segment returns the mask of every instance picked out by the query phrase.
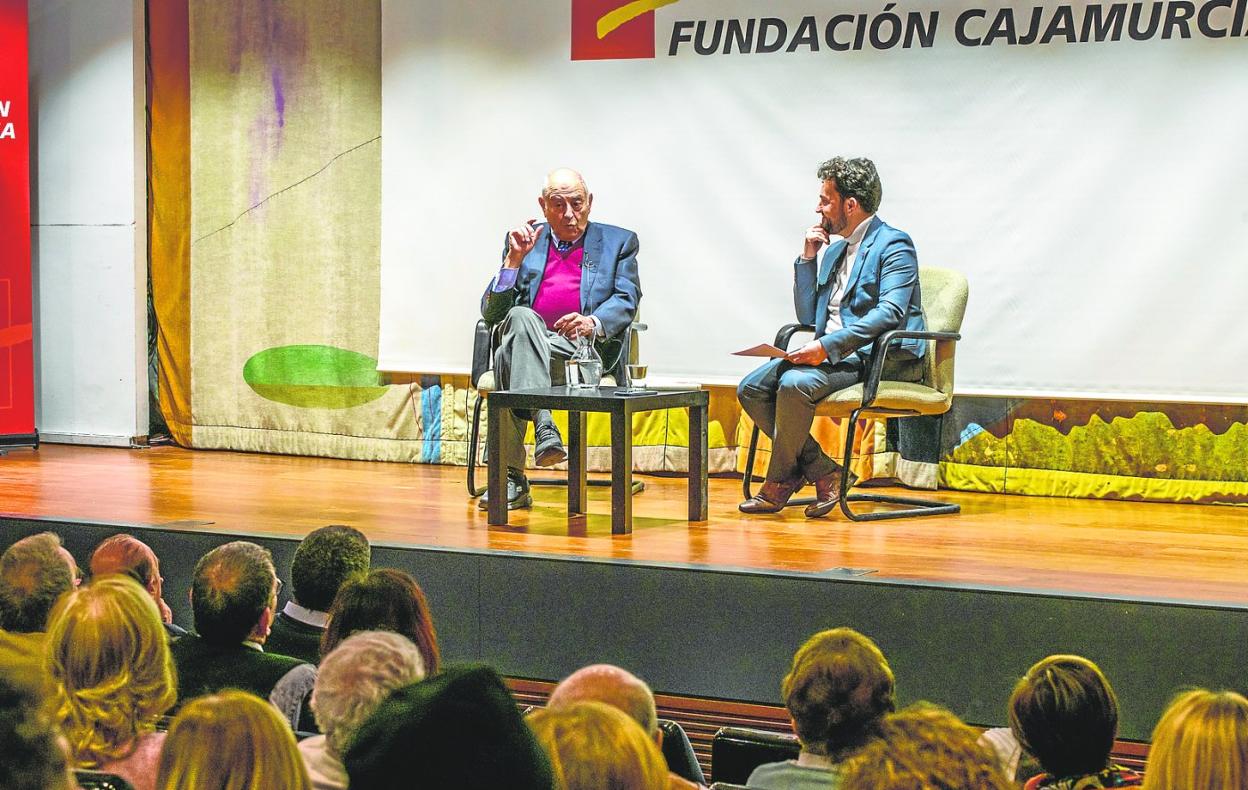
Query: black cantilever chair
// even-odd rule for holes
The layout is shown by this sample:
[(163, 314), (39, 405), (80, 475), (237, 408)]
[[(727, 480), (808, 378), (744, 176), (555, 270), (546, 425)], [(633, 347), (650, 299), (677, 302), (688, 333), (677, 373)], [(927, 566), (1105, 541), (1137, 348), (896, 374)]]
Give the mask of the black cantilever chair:
[[(491, 326), (480, 318), (475, 325), (470, 382), (478, 393), (471, 418), (467, 464), (467, 488), (471, 497), (478, 497), (486, 491), (486, 486), (476, 486), (476, 476), (481, 438), (481, 417), (488, 392), (498, 389), (493, 369), (494, 353), (500, 340), (499, 325)], [(601, 383), (603, 387), (627, 386), (629, 382), (627, 371), (627, 364), (637, 362), (639, 350), (638, 333), (648, 328), (645, 324), (634, 321), (620, 337), (621, 348), (612, 369), (604, 372)], [(548, 485), (567, 486), (566, 478), (539, 478), (529, 477), (530, 485)], [(608, 479), (589, 479), (587, 485), (609, 487), (612, 482)], [(644, 481), (633, 479), (632, 494), (640, 493), (645, 487)]]
[[(954, 382), (954, 353), (967, 303), (968, 287), (966, 278), (956, 271), (932, 267), (920, 267), (919, 273), (923, 310), (929, 330), (922, 332), (895, 330), (886, 333), (874, 344), (882, 352), (874, 355), (866, 381), (832, 393), (817, 405), (816, 415), (849, 419), (844, 450), (844, 466), (850, 469), (857, 421), (862, 416), (904, 417), (943, 414), (951, 408)], [(958, 513), (960, 505), (924, 498), (879, 494), (848, 494), (849, 475), (843, 475), (841, 486), (840, 509), (850, 520), (863, 521)], [(882, 380), (885, 359), (893, 341), (904, 338), (920, 338), (928, 341), (925, 376), (921, 383)], [(760, 429), (755, 424), (748, 450), (743, 485), (746, 500), (752, 496), (751, 485)], [(815, 331), (811, 325), (791, 324), (781, 327), (774, 344), (785, 349), (795, 333)], [(871, 502), (902, 506), (894, 509), (858, 513), (851, 509), (850, 502)], [(788, 506), (809, 504), (813, 498), (790, 499)]]

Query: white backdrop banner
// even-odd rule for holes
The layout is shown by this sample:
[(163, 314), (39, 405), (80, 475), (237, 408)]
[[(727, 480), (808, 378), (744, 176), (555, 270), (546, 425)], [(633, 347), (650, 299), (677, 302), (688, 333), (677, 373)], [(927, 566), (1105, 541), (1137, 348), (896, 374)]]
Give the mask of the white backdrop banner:
[(381, 364), (385, 369), (435, 373), (466, 372), (480, 295), (497, 269), (505, 230), (539, 213), (536, 202), (544, 172), (562, 165), (580, 169), (594, 194), (593, 219), (635, 229), (641, 240), (643, 354), (653, 377), (734, 384), (754, 363), (729, 352), (771, 339), (780, 325), (792, 321), (792, 262), (815, 215), (818, 163), (837, 154), (874, 159), (885, 187), (880, 217), (913, 235), (921, 264), (960, 269), (970, 280), (970, 301), (957, 357), (959, 393), (1248, 402), (1248, 330), (1239, 324), (1248, 286), (1248, 0), (1114, 3), (865, 3), (848, 0), (383, 0), (383, 184)]

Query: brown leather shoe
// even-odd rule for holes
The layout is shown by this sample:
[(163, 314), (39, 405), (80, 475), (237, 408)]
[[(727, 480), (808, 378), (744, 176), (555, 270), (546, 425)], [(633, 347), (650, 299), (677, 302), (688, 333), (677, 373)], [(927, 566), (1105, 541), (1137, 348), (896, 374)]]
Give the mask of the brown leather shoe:
[(838, 467), (836, 470), (813, 481), (816, 489), (815, 501), (806, 507), (804, 512), (807, 518), (820, 518), (831, 512), (837, 505), (840, 499), (840, 489), (842, 474), (849, 474), (849, 487), (856, 485), (859, 478), (853, 473)]
[(799, 477), (794, 480), (775, 482), (768, 481), (764, 483), (756, 494), (749, 499), (739, 504), (739, 510), (744, 513), (751, 514), (760, 514), (775, 513), (782, 510), (796, 491), (805, 483), (803, 478)]

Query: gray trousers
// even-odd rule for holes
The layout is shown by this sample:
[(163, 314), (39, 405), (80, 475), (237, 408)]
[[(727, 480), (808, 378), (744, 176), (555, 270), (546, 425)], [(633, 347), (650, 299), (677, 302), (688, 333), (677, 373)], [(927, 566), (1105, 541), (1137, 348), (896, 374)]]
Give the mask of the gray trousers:
[[(828, 456), (809, 434), (818, 402), (832, 393), (858, 383), (864, 374), (859, 364), (843, 362), (834, 365), (822, 364), (817, 366), (797, 365), (782, 359), (775, 359), (761, 366), (746, 376), (738, 387), (738, 398), (743, 408), (773, 443), (766, 481), (783, 482), (803, 475), (811, 481), (834, 471), (840, 466)], [(894, 364), (891, 358), (886, 363), (885, 379), (920, 381), (925, 368), (922, 360), (907, 359)]]
[[(565, 383), (563, 361), (570, 358), (575, 349), (573, 342), (547, 328), (542, 317), (529, 307), (517, 306), (510, 309), (501, 325), (500, 341), (494, 355), (494, 370), (498, 388), (505, 390), (543, 388)], [(523, 469), (525, 465), (523, 438), (526, 419), (531, 418), (537, 424), (550, 420), (549, 412), (544, 410), (531, 415), (513, 413), (500, 424), (503, 462), (510, 468)]]

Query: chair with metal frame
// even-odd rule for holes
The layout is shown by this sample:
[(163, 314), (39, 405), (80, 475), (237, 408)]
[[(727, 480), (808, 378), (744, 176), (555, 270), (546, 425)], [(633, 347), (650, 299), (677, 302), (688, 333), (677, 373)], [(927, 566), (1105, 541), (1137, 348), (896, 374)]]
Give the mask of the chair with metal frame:
[[(481, 440), (481, 417), (487, 394), (497, 388), (493, 367), (494, 353), (500, 341), (501, 323), (491, 326), (479, 318), (475, 328), (470, 382), (478, 394), (474, 407), (470, 424), (467, 466), (467, 486), (470, 497), (480, 497), (486, 490), (486, 486), (476, 487), (477, 450)], [(609, 372), (605, 370), (601, 383), (602, 387), (629, 386), (627, 364), (637, 363), (639, 356), (638, 332), (646, 330), (648, 325), (634, 321), (620, 336), (621, 347), (614, 366)], [(567, 486), (567, 480), (563, 478), (530, 478), (530, 485)], [(610, 479), (589, 479), (586, 484), (591, 486), (610, 487)], [(644, 481), (634, 479), (632, 486), (633, 495), (645, 489)]]
[[(966, 277), (954, 270), (921, 266), (919, 271), (922, 305), (928, 329), (922, 332), (895, 330), (885, 333), (874, 345), (881, 352), (874, 355), (865, 381), (832, 393), (817, 404), (816, 415), (848, 419), (843, 459), (845, 468), (850, 470), (857, 423), (860, 416), (905, 417), (943, 414), (951, 408), (954, 382), (954, 353), (966, 307), (968, 288)], [(846, 517), (854, 521), (876, 520), (958, 513), (960, 505), (931, 499), (887, 494), (848, 494), (850, 475), (842, 475), (839, 506)], [(882, 380), (884, 363), (893, 341), (908, 338), (927, 339), (926, 370), (922, 383)], [(760, 430), (755, 424), (750, 440), (742, 489), (747, 500), (752, 497), (751, 484)], [(813, 325), (791, 324), (781, 328), (775, 339), (775, 346), (787, 349), (793, 336), (799, 332), (814, 332)], [(903, 506), (901, 508), (866, 512), (853, 512), (850, 502), (869, 502)], [(812, 498), (790, 499), (787, 507), (813, 503)]]

